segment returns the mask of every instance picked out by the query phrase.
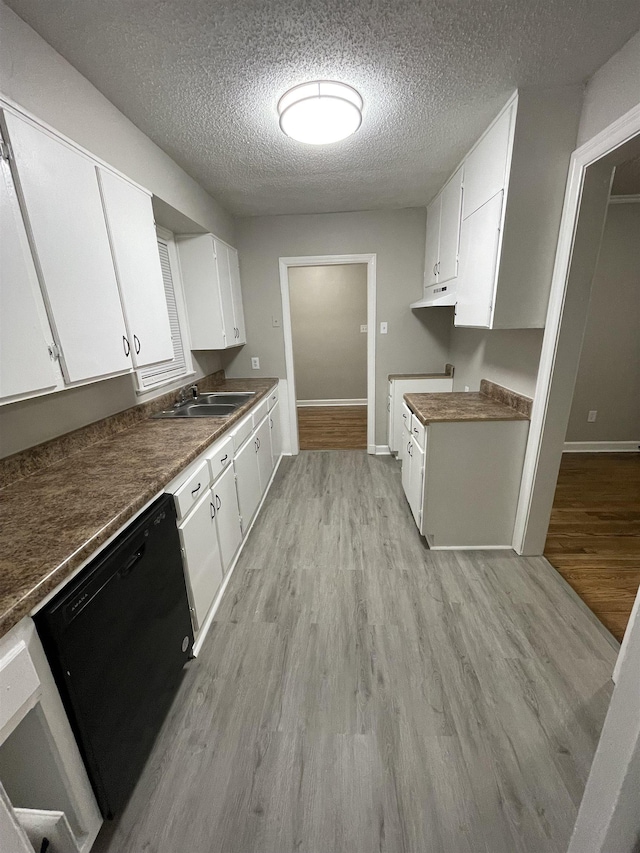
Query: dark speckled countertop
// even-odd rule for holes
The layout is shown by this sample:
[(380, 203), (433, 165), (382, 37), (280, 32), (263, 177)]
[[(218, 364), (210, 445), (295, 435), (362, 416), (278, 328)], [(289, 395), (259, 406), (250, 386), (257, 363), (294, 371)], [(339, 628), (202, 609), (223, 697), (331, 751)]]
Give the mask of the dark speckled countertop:
[(412, 393), (404, 395), (404, 400), (423, 425), (438, 422), (527, 420), (530, 420), (532, 400), (531, 399), (489, 381), (482, 380), (479, 392)]
[(272, 389), (277, 379), (266, 378), (258, 380), (227, 380), (216, 384), (215, 391), (256, 391), (256, 397), (242, 407), (230, 418), (151, 420), (147, 418), (91, 444), (66, 453), (64, 457), (0, 489), (0, 636), (33, 610), (54, 588), (64, 580), (214, 441), (226, 432)]

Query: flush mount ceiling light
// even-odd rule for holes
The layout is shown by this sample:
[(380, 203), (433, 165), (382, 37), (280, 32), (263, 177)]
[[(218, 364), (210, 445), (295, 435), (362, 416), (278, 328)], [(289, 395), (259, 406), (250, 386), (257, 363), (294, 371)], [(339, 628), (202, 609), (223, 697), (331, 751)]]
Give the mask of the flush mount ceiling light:
[(363, 101), (359, 93), (352, 87), (343, 83), (332, 81), (313, 81), (296, 86), (286, 92), (278, 102), (279, 121), (281, 130), (291, 138), (307, 144), (322, 145), (336, 142), (349, 136), (357, 131), (361, 124)]

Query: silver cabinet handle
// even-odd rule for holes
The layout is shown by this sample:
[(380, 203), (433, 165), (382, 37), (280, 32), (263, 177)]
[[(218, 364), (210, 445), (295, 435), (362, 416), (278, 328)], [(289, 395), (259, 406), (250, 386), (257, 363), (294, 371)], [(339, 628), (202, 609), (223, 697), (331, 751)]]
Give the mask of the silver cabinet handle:
[(134, 339), (134, 345), (136, 354), (139, 354), (141, 350), (141, 344), (139, 339), (135, 333), (133, 337)]
[(191, 492), (192, 497), (193, 497), (197, 494), (201, 487), (201, 483), (198, 483), (197, 487), (194, 488)]
[(228, 459), (228, 452), (225, 456), (220, 459), (221, 464), (224, 465)]
[(130, 353), (130, 345), (128, 340), (123, 334), (122, 338), (124, 351), (125, 352), (125, 356), (128, 357)]
[(215, 497), (216, 505), (216, 509), (219, 510), (220, 510), (221, 506), (221, 500), (219, 496), (219, 495), (216, 494)]
[(215, 506), (213, 502), (210, 502), (210, 516), (212, 520), (215, 518), (216, 510)]

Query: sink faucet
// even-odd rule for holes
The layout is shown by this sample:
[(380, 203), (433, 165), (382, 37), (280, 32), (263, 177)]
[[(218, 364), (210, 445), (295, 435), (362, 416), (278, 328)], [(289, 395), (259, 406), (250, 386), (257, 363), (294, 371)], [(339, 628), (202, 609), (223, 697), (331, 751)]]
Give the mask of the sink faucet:
[(189, 399), (190, 394), (192, 399), (197, 399), (198, 393), (198, 388), (197, 384), (194, 384), (187, 389), (183, 388), (180, 389), (177, 400), (175, 404), (176, 408), (181, 406), (185, 404)]

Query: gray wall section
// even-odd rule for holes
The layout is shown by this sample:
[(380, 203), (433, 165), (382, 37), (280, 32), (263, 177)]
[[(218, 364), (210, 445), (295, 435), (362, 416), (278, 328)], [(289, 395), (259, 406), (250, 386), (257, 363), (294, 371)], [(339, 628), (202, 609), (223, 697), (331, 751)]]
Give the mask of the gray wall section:
[[(249, 345), (234, 354), (224, 353), (223, 360), (229, 376), (264, 376), (285, 377), (284, 342), (282, 328), (274, 328), (270, 318), (282, 316), (278, 261), (280, 257), (372, 253), (377, 254), (376, 404), (376, 444), (386, 444), (388, 373), (441, 371), (447, 359), (452, 315), (449, 309), (410, 311), (407, 306), (422, 295), (426, 210), (417, 208), (396, 210), (298, 216), (280, 216), (245, 218), (238, 220), (238, 244)], [(260, 356), (261, 371), (251, 371), (250, 356)], [(379, 335), (380, 321), (388, 322), (388, 335)]]
[(543, 336), (543, 329), (509, 330), (486, 330), (463, 328), (454, 328), (452, 332), (449, 360), (455, 366), (454, 391), (463, 391), (467, 385), (471, 391), (479, 390), (480, 380), (485, 378), (530, 397), (534, 396), (537, 375)]
[(84, 77), (9, 8), (0, 1), (0, 27), (2, 47), (0, 54), (0, 93), (6, 96), (155, 194), (193, 220), (233, 245), (235, 236), (233, 217), (207, 193), (177, 164), (130, 121)]
[(582, 145), (630, 110), (640, 102), (640, 32), (638, 32), (603, 66), (593, 75), (586, 86), (578, 135), (578, 146)]
[[(640, 441), (640, 204), (614, 204), (609, 206), (598, 264), (593, 282), (588, 317), (566, 440), (571, 441)], [(587, 423), (588, 410), (598, 410), (596, 423)]]
[(361, 333), (360, 326), (367, 323), (367, 264), (336, 265), (292, 268), (289, 272), (290, 299), (296, 393), (298, 400), (349, 399), (362, 399), (367, 397), (367, 334)]

